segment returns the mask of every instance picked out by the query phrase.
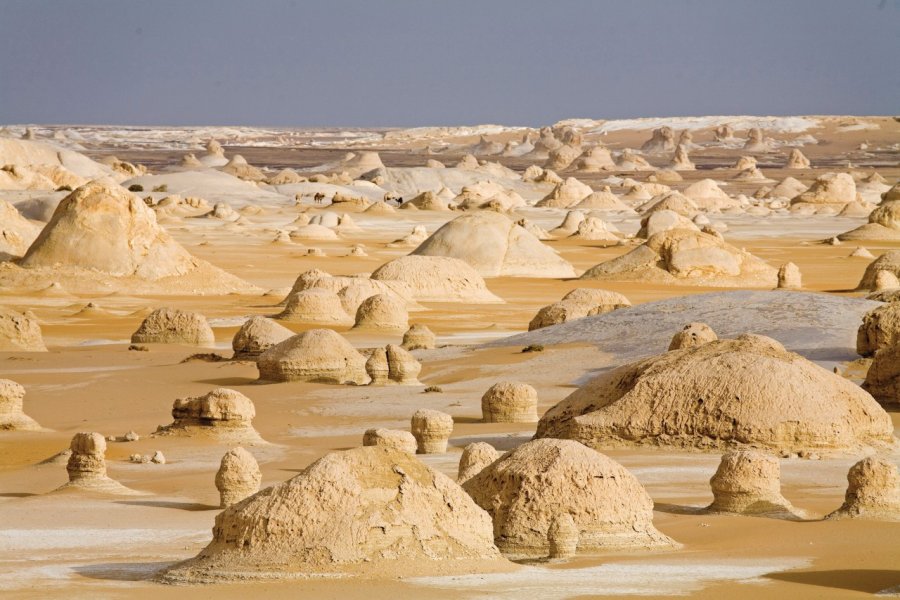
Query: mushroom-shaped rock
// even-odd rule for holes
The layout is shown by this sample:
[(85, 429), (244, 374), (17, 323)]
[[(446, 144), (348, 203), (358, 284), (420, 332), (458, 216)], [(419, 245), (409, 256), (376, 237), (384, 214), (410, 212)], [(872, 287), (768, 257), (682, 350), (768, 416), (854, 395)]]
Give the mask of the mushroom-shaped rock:
[(482, 414), (482, 420), (486, 423), (529, 423), (538, 421), (537, 408), (538, 396), (536, 390), (530, 385), (519, 382), (500, 382), (490, 387), (483, 395), (481, 400)]
[(422, 324), (413, 324), (404, 334), (401, 345), (405, 349), (410, 351), (418, 349), (434, 349), (436, 346), (436, 339), (434, 333), (426, 326)]
[(723, 456), (716, 472), (709, 482), (715, 499), (707, 509), (712, 512), (730, 513), (750, 515), (802, 516), (781, 494), (780, 475), (780, 464), (775, 456), (761, 452), (750, 450), (735, 450), (727, 453)]
[(484, 442), (476, 442), (468, 445), (463, 449), (458, 467), (458, 475), (457, 479), (458, 483), (462, 484), (469, 479), (497, 460), (501, 457), (501, 453), (488, 443)]
[(417, 454), (433, 454), (446, 452), (449, 437), (453, 429), (453, 420), (450, 415), (436, 410), (428, 409), (421, 409), (415, 412), (411, 419), (411, 431), (417, 442)]
[(236, 333), (232, 340), (233, 360), (256, 360), (262, 352), (294, 335), (294, 332), (279, 324), (273, 320), (262, 316), (254, 316), (247, 320)]
[(135, 493), (108, 477), (105, 457), (106, 447), (106, 441), (103, 435), (99, 433), (82, 432), (74, 435), (70, 445), (70, 453), (66, 467), (69, 479), (68, 483), (62, 486), (59, 490), (76, 489), (100, 493), (121, 494)]
[(359, 306), (356, 313), (354, 328), (359, 329), (391, 330), (402, 331), (408, 329), (408, 313), (403, 302), (395, 296), (384, 294), (376, 294), (363, 301)]
[(365, 430), (363, 438), (363, 446), (379, 446), (415, 455), (417, 447), (417, 442), (414, 436), (408, 431), (379, 428)]
[(895, 346), (900, 342), (900, 303), (892, 302), (878, 307), (864, 315), (862, 323), (858, 329), (856, 347), (858, 354), (865, 357), (873, 356), (880, 349)]
[(545, 439), (526, 442), (461, 484), (479, 506), (490, 512), (494, 525), (494, 539), (501, 551), (511, 556), (547, 556), (550, 549), (550, 530), (554, 520), (567, 514), (572, 516), (577, 529), (578, 551), (592, 552), (616, 549), (640, 549), (674, 545), (673, 541), (652, 527), (653, 501), (635, 477), (615, 461), (581, 444), (568, 440)]
[(406, 453), (382, 447), (363, 447), (327, 454), (291, 480), (266, 489), (217, 515), (212, 542), (195, 558), (168, 568), (161, 576), (165, 582), (203, 582), (261, 578), (292, 577), (314, 573), (346, 573), (382, 576), (469, 574), (510, 568), (492, 541), (491, 518), (472, 501), (456, 483)]
[(849, 381), (784, 348), (774, 339), (746, 333), (736, 339), (718, 340), (644, 359), (601, 374), (546, 412), (538, 425), (536, 436), (575, 439), (591, 446), (642, 444), (680, 447), (717, 448), (738, 444), (794, 451), (822, 448), (849, 451), (866, 446), (892, 444), (893, 430), (889, 416), (868, 393)]
[(41, 430), (40, 425), (30, 417), (24, 413), (23, 408), (25, 389), (22, 385), (7, 379), (0, 379), (0, 430)]
[(782, 289), (798, 289), (802, 288), (802, 276), (799, 267), (791, 261), (779, 267), (777, 288)]
[(529, 331), (574, 320), (585, 317), (603, 314), (621, 308), (631, 306), (630, 301), (622, 294), (607, 290), (587, 288), (576, 288), (567, 294), (559, 301), (541, 308), (529, 324)]
[(868, 457), (858, 462), (851, 467), (847, 475), (848, 485), (843, 505), (836, 511), (828, 515), (827, 519), (857, 518), (887, 521), (900, 521), (900, 474), (896, 465), (891, 461), (877, 457)]
[(246, 396), (238, 391), (226, 388), (217, 388), (201, 396), (175, 399), (172, 410), (173, 424), (158, 428), (156, 435), (183, 435), (206, 434), (214, 437), (257, 440), (259, 436), (252, 425), (252, 419), (256, 416), (254, 403)]
[(276, 318), (287, 321), (299, 321), (319, 324), (342, 325), (350, 325), (352, 320), (345, 310), (338, 294), (330, 290), (321, 288), (310, 288), (289, 295), (284, 309)]
[(424, 256), (410, 255), (387, 262), (372, 273), (372, 280), (384, 284), (401, 286), (412, 297), (421, 301), (490, 303), (504, 302), (488, 290), (483, 278), (472, 266), (460, 259), (442, 256)]
[(242, 447), (237, 447), (228, 451), (222, 458), (219, 469), (215, 478), (215, 483), (220, 495), (220, 508), (227, 508), (255, 494), (259, 491), (261, 480), (261, 473), (257, 462), (253, 455)]
[(43, 352), (47, 350), (43, 340), (40, 326), (35, 316), (31, 312), (22, 313), (0, 306), (0, 351), (7, 352)]
[(695, 347), (714, 341), (718, 339), (717, 335), (713, 329), (704, 323), (689, 323), (673, 337), (668, 348), (669, 351)]
[(490, 211), (465, 214), (445, 224), (413, 251), (412, 255), (452, 257), (465, 261), (484, 276), (543, 277), (573, 277), (575, 273), (573, 267), (548, 246), (504, 215)]
[(383, 385), (388, 383), (389, 368), (386, 349), (382, 348), (376, 348), (367, 360), (365, 366), (366, 371), (370, 379), (369, 385)]
[(261, 380), (276, 381), (302, 381), (337, 384), (351, 383), (361, 385), (368, 380), (365, 369), (366, 359), (345, 339), (341, 335), (330, 329), (313, 329), (294, 336), (270, 348), (261, 354), (257, 362)]
[(131, 343), (162, 343), (210, 346), (215, 342), (215, 336), (205, 317), (198, 313), (170, 308), (159, 308), (148, 315), (131, 337)]

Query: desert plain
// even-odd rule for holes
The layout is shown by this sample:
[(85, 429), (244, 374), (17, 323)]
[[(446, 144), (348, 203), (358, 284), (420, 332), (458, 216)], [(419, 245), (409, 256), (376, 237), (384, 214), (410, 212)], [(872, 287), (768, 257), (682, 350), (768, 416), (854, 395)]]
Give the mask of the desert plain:
[[(756, 598), (851, 598), (900, 593), (900, 483), (897, 475), (900, 392), (900, 281), (900, 120), (873, 116), (730, 117), (609, 120), (572, 119), (539, 129), (492, 126), (373, 129), (177, 128), (11, 125), (0, 130), (0, 369), (4, 419), (0, 419), (0, 596), (12, 598), (398, 598)], [(460, 460), (483, 460), (460, 481)]]

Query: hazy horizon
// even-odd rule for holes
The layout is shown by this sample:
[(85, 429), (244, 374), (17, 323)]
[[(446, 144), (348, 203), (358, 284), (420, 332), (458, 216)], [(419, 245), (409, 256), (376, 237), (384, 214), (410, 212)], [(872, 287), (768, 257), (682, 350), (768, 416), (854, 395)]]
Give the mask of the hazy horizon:
[(895, 62), (900, 53), (900, 0), (762, 0), (725, 3), (711, 0), (561, 1), (550, 7), (534, 0), (479, 2), (462, 0), (449, 5), (400, 0), (384, 3), (342, 0), (319, 4), (287, 0), (257, 2), (223, 1), (1, 0), (0, 45), (8, 59), (0, 64), (0, 123), (180, 127), (233, 126), (304, 128), (378, 128), (491, 124), (534, 127), (570, 118), (606, 119), (724, 115), (895, 115), (900, 104), (900, 83)]

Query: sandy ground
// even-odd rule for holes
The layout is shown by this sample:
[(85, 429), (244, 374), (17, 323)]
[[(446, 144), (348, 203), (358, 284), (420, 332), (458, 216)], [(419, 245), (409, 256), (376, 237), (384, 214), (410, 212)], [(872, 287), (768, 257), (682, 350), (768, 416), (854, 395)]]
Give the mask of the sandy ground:
[[(208, 316), (216, 334), (216, 352), (230, 357), (230, 338), (247, 316), (276, 314), (282, 295), (165, 297), (44, 295), (17, 289), (0, 289), (0, 304), (34, 311), (41, 322), (48, 353), (0, 353), (0, 378), (14, 379), (26, 387), (25, 411), (50, 431), (33, 433), (0, 433), (0, 598), (232, 598), (253, 597), (368, 598), (587, 598), (616, 596), (718, 598), (861, 598), (900, 583), (900, 523), (818, 520), (843, 502), (847, 469), (859, 456), (829, 456), (818, 461), (782, 460), (784, 496), (817, 517), (805, 522), (708, 515), (699, 510), (713, 499), (707, 482), (718, 464), (718, 455), (687, 452), (617, 449), (607, 453), (635, 473), (656, 502), (655, 527), (684, 545), (679, 551), (649, 554), (583, 556), (571, 562), (528, 566), (511, 574), (375, 581), (312, 578), (296, 581), (190, 587), (163, 586), (148, 580), (159, 567), (192, 556), (208, 542), (219, 499), (212, 479), (226, 447), (200, 439), (150, 436), (158, 425), (170, 423), (172, 401), (225, 385), (247, 394), (257, 406), (255, 425), (265, 442), (248, 447), (261, 463), (264, 486), (285, 480), (328, 451), (359, 445), (364, 429), (380, 426), (404, 429), (416, 408), (429, 407), (452, 413), (456, 423), (448, 454), (423, 457), (433, 467), (455, 477), (459, 453), (466, 444), (483, 439), (505, 450), (531, 438), (532, 426), (480, 423), (480, 394), (501, 378), (524, 380), (538, 388), (541, 413), (573, 391), (575, 381), (592, 369), (617, 363), (616, 356), (586, 345), (557, 346), (536, 354), (522, 354), (519, 348), (478, 348), (474, 345), (524, 331), (537, 309), (579, 286), (622, 291), (634, 304), (713, 290), (638, 283), (494, 277), (486, 282), (505, 304), (426, 304), (409, 318), (436, 331), (441, 350), (415, 352), (423, 364), (422, 386), (363, 388), (297, 383), (259, 385), (253, 363), (182, 361), (198, 348), (151, 345), (149, 352), (128, 351), (128, 340), (148, 309), (165, 306), (196, 310)], [(254, 218), (239, 235), (216, 222), (204, 221), (168, 228), (192, 253), (264, 289), (284, 290), (300, 272), (316, 267), (334, 274), (365, 273), (408, 251), (384, 246), (421, 222), (432, 231), (453, 214), (420, 212), (384, 217), (353, 216), (364, 231), (337, 241), (311, 244), (326, 250), (327, 257), (308, 257), (300, 246), (271, 244), (273, 230), (293, 220), (297, 211), (285, 209)], [(814, 243), (865, 222), (864, 218), (812, 217), (716, 217), (730, 226), (725, 238), (776, 265), (791, 261), (800, 266), (807, 290), (851, 295), (869, 260), (847, 257), (857, 244), (833, 246)], [(140, 494), (113, 498), (51, 492), (67, 481), (64, 464), (37, 464), (65, 448), (74, 432), (89, 430), (119, 436), (132, 428), (142, 436), (137, 443), (109, 443), (109, 475)], [(836, 165), (844, 166), (859, 142), (897, 134), (854, 130), (823, 146), (805, 146), (802, 150), (822, 168), (799, 173), (763, 168), (774, 180), (790, 174), (806, 181)], [(252, 164), (299, 167), (322, 163), (327, 150), (238, 149)], [(571, 240), (547, 242), (581, 271), (629, 249)], [(174, 161), (180, 152), (115, 149), (118, 157), (159, 165)], [(398, 341), (400, 336), (338, 330), (361, 349)], [(692, 158), (708, 167), (732, 163), (741, 150), (692, 152)], [(896, 153), (867, 158), (892, 183), (900, 174)], [(604, 141), (613, 148), (640, 145), (648, 131), (611, 133)], [(423, 155), (394, 149), (381, 153), (386, 165), (423, 164)], [(168, 457), (165, 465), (129, 463), (128, 455), (159, 450)], [(557, 225), (564, 211), (522, 211), (545, 228)], [(369, 257), (346, 257), (353, 243), (365, 244)], [(686, 183), (722, 172), (701, 170), (685, 174)], [(873, 243), (866, 245), (874, 255), (900, 244)], [(624, 231), (637, 231), (636, 217), (616, 222)], [(444, 392), (423, 394), (424, 385), (439, 385)], [(90, 301), (100, 310), (77, 314)], [(524, 168), (522, 159), (508, 159), (510, 167)], [(815, 135), (832, 141), (839, 136), (827, 131)], [(289, 322), (295, 332), (307, 327)]]

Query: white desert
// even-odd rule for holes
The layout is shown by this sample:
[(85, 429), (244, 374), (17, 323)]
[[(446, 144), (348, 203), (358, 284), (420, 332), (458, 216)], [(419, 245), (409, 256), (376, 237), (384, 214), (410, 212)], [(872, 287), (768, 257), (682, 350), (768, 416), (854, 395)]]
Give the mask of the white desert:
[(497, 0), (470, 10), (433, 3), (168, 3), (166, 8), (35, 1), (3, 6), (0, 36), (12, 50), (0, 66), (0, 532), (0, 599), (245, 600), (249, 598), (371, 600), (693, 598), (859, 599), (900, 595), (900, 117), (896, 116), (897, 3), (769, 3), (741, 11), (732, 3), (526, 3)]

